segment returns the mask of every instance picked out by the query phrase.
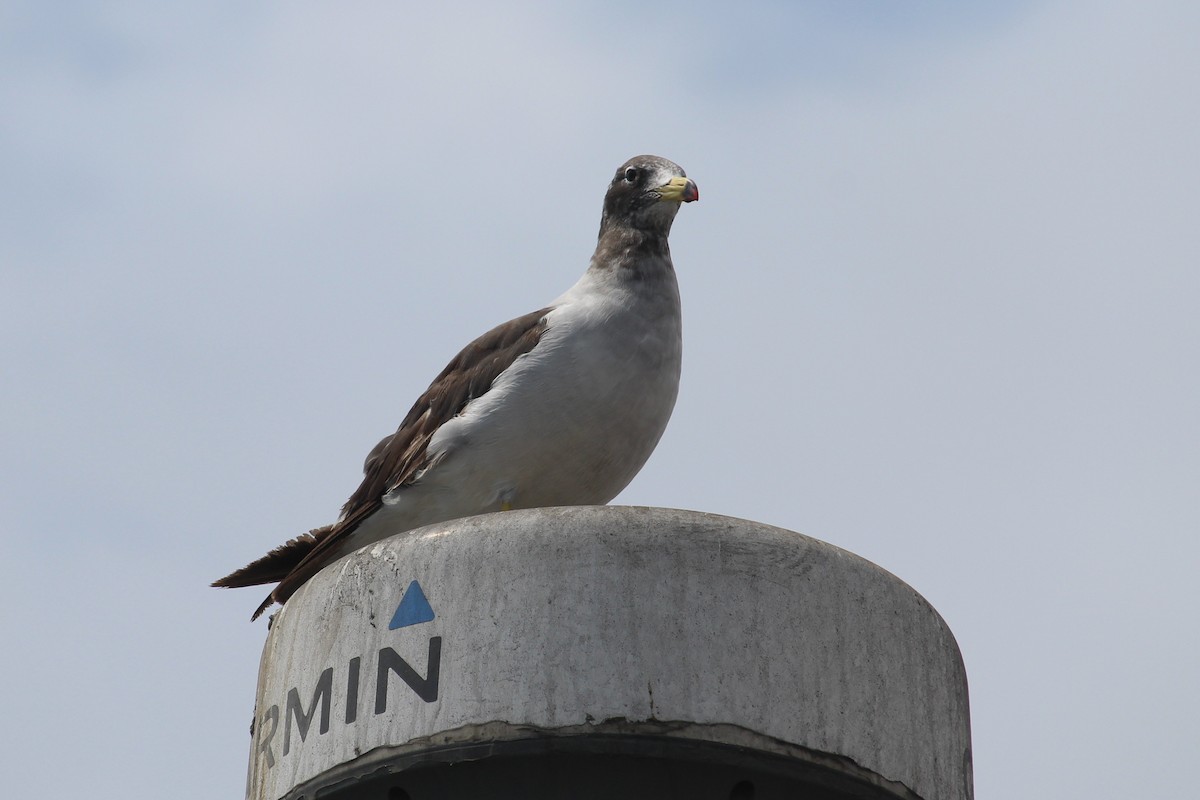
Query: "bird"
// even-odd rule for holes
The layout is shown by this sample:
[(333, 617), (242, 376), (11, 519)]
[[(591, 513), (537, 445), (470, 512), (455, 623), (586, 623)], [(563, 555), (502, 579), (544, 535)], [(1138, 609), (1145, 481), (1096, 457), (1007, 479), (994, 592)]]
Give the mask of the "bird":
[(584, 273), (572, 287), (547, 305), (490, 329), (459, 352), (416, 401), (395, 432), (384, 438), (366, 455), (362, 482), (345, 503), (336, 522), (301, 534), (211, 585), (226, 588), (277, 584), (251, 617), (254, 621), (275, 602), (282, 605), (319, 570), (363, 547), (407, 530), (468, 516), (523, 508), (606, 504), (625, 488), (647, 461), (666, 428), (678, 395), (682, 358), (681, 301), (667, 239), (680, 205), (700, 199), (698, 187), (675, 162), (654, 155), (639, 155), (619, 166), (605, 193), (596, 248)]

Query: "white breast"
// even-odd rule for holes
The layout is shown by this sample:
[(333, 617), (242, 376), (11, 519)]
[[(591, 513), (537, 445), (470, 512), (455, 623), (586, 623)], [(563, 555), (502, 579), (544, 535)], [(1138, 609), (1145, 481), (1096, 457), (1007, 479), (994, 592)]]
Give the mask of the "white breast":
[(607, 276), (590, 273), (560, 299), (547, 317), (547, 329), (538, 345), (503, 373), (487, 394), (471, 402), (460, 416), (441, 427), (429, 446), (430, 453), (441, 454), (441, 461), (414, 486), (394, 493), (398, 504), (420, 489), (422, 504), (433, 503), (427, 512), (450, 517), (499, 509), (503, 503), (519, 507), (607, 503), (629, 483), (651, 454), (667, 424), (677, 396), (682, 350), (679, 299), (673, 273), (668, 268), (652, 292), (645, 284), (623, 285)]

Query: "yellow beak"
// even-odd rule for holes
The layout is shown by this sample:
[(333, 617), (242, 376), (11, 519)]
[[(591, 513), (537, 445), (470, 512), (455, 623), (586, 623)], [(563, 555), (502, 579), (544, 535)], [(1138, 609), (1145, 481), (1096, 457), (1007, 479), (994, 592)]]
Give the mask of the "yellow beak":
[(691, 180), (685, 177), (677, 177), (671, 179), (668, 183), (658, 188), (661, 199), (665, 201), (686, 202), (691, 202), (699, 199), (699, 193), (697, 185)]

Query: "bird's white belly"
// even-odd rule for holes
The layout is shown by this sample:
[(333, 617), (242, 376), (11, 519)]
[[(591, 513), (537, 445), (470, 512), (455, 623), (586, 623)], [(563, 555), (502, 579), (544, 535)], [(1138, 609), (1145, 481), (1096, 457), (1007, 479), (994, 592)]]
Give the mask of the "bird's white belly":
[(441, 459), (415, 484), (388, 495), (378, 523), (398, 513), (408, 526), (509, 508), (607, 503), (629, 483), (651, 454), (667, 424), (676, 399), (682, 348), (677, 321), (668, 320), (637, 337), (622, 335), (622, 313), (605, 315), (597, 325), (585, 314), (552, 322), (539, 345), (510, 368), (485, 395), (471, 402), (462, 414), (441, 427), (428, 448)]

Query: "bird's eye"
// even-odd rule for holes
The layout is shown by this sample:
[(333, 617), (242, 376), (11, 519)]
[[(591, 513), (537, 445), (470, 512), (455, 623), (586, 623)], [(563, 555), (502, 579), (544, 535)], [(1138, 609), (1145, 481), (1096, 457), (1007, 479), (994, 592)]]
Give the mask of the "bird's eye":
[(626, 181), (632, 183), (636, 181), (638, 177), (638, 170), (634, 168), (629, 168), (625, 170), (624, 177)]

